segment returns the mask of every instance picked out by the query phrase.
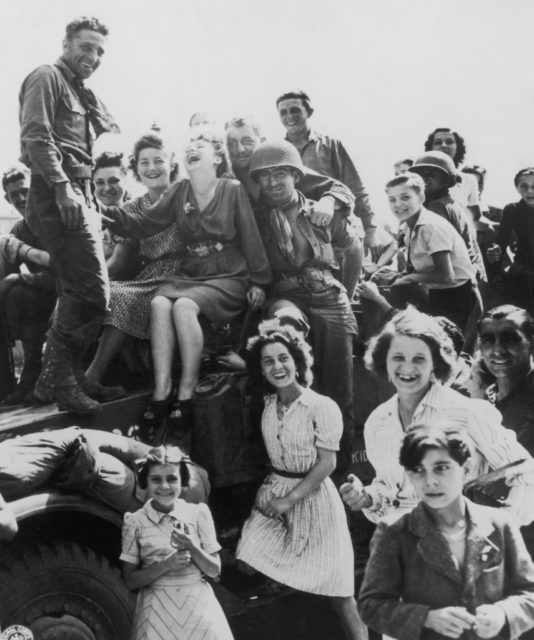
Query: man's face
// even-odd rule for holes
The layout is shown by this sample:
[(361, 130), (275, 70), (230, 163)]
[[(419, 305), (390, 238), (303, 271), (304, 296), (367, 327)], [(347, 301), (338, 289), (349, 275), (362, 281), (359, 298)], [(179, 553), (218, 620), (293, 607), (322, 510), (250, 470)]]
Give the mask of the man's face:
[(516, 188), (521, 196), (522, 200), (530, 207), (534, 207), (534, 175), (524, 175), (519, 178), (518, 183)]
[(5, 188), (5, 198), (7, 202), (14, 206), (21, 215), (24, 215), (29, 191), (29, 177), (26, 177), (19, 180), (8, 182)]
[(252, 127), (246, 125), (241, 127), (230, 126), (226, 131), (227, 139), (227, 147), (229, 154), (230, 160), (234, 168), (238, 168), (244, 170), (249, 170), (251, 156), (262, 140), (255, 132)]
[(285, 204), (291, 201), (295, 193), (296, 176), (294, 171), (286, 167), (274, 167), (276, 168), (264, 169), (257, 174), (257, 179), (263, 193), (270, 203), (276, 206)]
[(531, 346), (528, 339), (521, 330), (518, 322), (512, 317), (497, 319), (484, 319), (481, 324), (480, 331), (480, 348), (483, 361), (490, 372), (498, 379), (522, 374), (526, 375), (530, 369), (531, 355)]
[(82, 29), (73, 35), (71, 39), (65, 39), (63, 43), (63, 59), (76, 76), (83, 80), (89, 78), (92, 74), (99, 66), (103, 55), (105, 51), (106, 38), (101, 34), (90, 29)]
[(307, 110), (302, 101), (302, 99), (292, 99), (281, 100), (277, 106), (280, 119), (288, 134), (299, 134), (307, 132), (308, 128), (307, 122), (308, 118)]

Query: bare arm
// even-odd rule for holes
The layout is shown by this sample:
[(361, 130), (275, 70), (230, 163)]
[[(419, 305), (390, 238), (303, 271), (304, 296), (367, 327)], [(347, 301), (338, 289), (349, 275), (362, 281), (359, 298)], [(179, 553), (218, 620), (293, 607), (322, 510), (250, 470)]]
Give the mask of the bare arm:
[(414, 272), (401, 277), (396, 280), (393, 286), (403, 284), (417, 283), (424, 284), (452, 284), (454, 281), (454, 269), (452, 263), (451, 255), (450, 251), (439, 251), (431, 255), (434, 264), (433, 269), (423, 273)]

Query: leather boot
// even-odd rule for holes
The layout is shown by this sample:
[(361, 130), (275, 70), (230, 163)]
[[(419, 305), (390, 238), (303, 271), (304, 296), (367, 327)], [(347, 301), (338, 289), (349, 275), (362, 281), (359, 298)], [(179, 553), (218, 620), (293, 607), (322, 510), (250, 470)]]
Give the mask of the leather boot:
[(44, 365), (34, 389), (34, 395), (37, 400), (47, 403), (56, 402), (60, 408), (74, 413), (85, 414), (93, 414), (101, 408), (100, 404), (85, 394), (77, 382), (72, 371), (71, 355), (69, 350), (51, 334), (48, 338), (44, 356)]
[(46, 335), (46, 326), (27, 326), (22, 328), (22, 344), (24, 356), (24, 365), (17, 386), (13, 392), (7, 396), (6, 401), (10, 404), (16, 404), (30, 399), (33, 389), (41, 371), (43, 346)]
[(126, 393), (125, 388), (119, 385), (115, 386), (105, 386), (97, 382), (93, 382), (88, 379), (85, 373), (82, 363), (82, 357), (77, 356), (73, 356), (72, 360), (73, 372), (77, 382), (85, 394), (92, 398), (101, 402), (108, 402), (123, 397)]

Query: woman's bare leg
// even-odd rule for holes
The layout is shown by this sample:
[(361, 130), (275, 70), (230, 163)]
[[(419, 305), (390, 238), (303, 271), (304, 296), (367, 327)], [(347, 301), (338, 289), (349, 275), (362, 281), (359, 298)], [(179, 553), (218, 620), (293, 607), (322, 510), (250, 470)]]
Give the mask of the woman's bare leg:
[(368, 640), (368, 631), (360, 617), (354, 597), (349, 597), (331, 597), (330, 599), (335, 610), (339, 617), (348, 640)]
[(175, 301), (173, 308), (173, 319), (179, 346), (182, 366), (182, 372), (178, 392), (178, 400), (186, 400), (191, 399), (199, 376), (200, 363), (204, 342), (203, 333), (198, 318), (200, 309), (195, 301), (184, 297)]
[(173, 324), (172, 311), (174, 301), (162, 296), (155, 296), (151, 302), (151, 345), (154, 370), (154, 377), (155, 383), (153, 399), (159, 401), (166, 399), (170, 394), (172, 387), (172, 364), (176, 341)]
[(94, 358), (86, 372), (86, 377), (90, 382), (99, 383), (101, 379), (111, 362), (122, 346), (127, 335), (117, 328), (111, 325), (106, 325), (102, 332)]

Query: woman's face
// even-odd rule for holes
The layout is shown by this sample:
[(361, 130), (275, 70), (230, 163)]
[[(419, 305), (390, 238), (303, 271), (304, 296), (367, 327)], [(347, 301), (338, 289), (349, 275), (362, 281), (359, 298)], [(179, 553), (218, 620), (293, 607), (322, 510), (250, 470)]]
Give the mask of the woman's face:
[(442, 132), (437, 132), (434, 136), (432, 146), (432, 150), (436, 150), (444, 152), (448, 155), (454, 160), (457, 152), (457, 145), (455, 137), (451, 131), (444, 131)]
[(296, 375), (296, 368), (295, 361), (285, 345), (276, 341), (275, 343), (264, 345), (261, 351), (261, 370), (267, 382), (277, 389), (286, 388), (297, 384)]
[(424, 194), (420, 194), (411, 187), (402, 184), (400, 185), (387, 188), (387, 196), (391, 210), (400, 223), (404, 222), (421, 211), (424, 200)]
[(470, 467), (469, 460), (461, 465), (451, 457), (447, 449), (441, 448), (434, 448), (426, 451), (419, 465), (413, 469), (407, 470), (407, 474), (420, 500), (432, 509), (441, 510), (454, 505), (461, 500), (463, 486), (469, 474)]
[(386, 359), (386, 365), (388, 377), (400, 394), (410, 394), (423, 392), (427, 390), (430, 384), (434, 366), (432, 355), (429, 347), (423, 340), (403, 335), (394, 335)]
[(213, 144), (205, 139), (201, 138), (190, 141), (185, 150), (184, 164), (188, 173), (215, 168), (221, 163), (221, 158), (217, 155)]
[(140, 150), (137, 162), (137, 172), (142, 183), (147, 189), (167, 189), (171, 183), (170, 177), (172, 169), (171, 164), (171, 158), (168, 152), (164, 149), (159, 149), (151, 147)]
[(167, 464), (163, 465), (152, 465), (147, 474), (147, 493), (149, 498), (152, 498), (152, 504), (158, 511), (169, 512), (173, 508), (175, 499), (179, 497), (182, 488), (181, 485), (180, 470), (178, 465)]
[(93, 176), (93, 182), (95, 190), (95, 196), (104, 206), (116, 206), (122, 203), (126, 189), (126, 177), (119, 167), (106, 167), (97, 169)]

